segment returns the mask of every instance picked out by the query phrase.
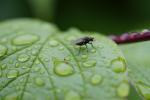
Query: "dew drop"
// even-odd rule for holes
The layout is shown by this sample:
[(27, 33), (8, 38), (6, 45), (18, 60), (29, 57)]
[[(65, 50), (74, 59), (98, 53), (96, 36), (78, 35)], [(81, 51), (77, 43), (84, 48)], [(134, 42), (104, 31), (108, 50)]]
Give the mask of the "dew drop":
[(15, 67), (19, 67), (19, 63), (17, 63), (16, 62)]
[(91, 79), (91, 83), (94, 85), (100, 84), (102, 81), (102, 77), (103, 76), (99, 75), (96, 74), (92, 76)]
[(35, 78), (35, 84), (38, 86), (44, 86), (45, 84), (43, 80), (44, 79), (39, 78)]
[(59, 50), (64, 50), (64, 47), (59, 47)]
[(68, 91), (70, 92), (67, 92), (65, 96), (65, 100), (81, 100), (81, 98), (79, 94), (77, 92), (73, 91)]
[(97, 51), (94, 49), (92, 49), (91, 52), (94, 53)]
[(31, 53), (32, 55), (36, 55), (37, 53), (36, 49), (35, 51), (34, 49)]
[(150, 92), (150, 87), (143, 84), (138, 83), (137, 86), (138, 89), (143, 96), (144, 96), (145, 100), (150, 100), (150, 94), (149, 90)]
[(15, 45), (24, 45), (31, 44), (39, 40), (39, 37), (37, 35), (29, 34), (23, 34), (25, 35), (20, 35), (16, 37), (12, 40), (12, 43)]
[(123, 98), (128, 96), (130, 88), (129, 84), (127, 83), (122, 83), (118, 86), (117, 90), (117, 94), (118, 96)]
[(82, 55), (81, 58), (83, 59), (87, 59), (89, 57), (86, 55)]
[(57, 41), (56, 40), (52, 40), (50, 41), (49, 42), (50, 46), (55, 47), (59, 45)]
[(83, 66), (87, 68), (92, 67), (94, 67), (96, 65), (96, 61), (92, 60), (91, 61), (87, 61), (83, 63)]
[(14, 78), (18, 76), (19, 72), (16, 70), (10, 70), (7, 74), (7, 78)]
[(5, 46), (1, 45), (0, 46), (0, 57), (3, 57), (7, 52), (7, 48)]
[(23, 62), (24, 62), (28, 61), (29, 57), (29, 56), (25, 54), (22, 54), (18, 56), (18, 61)]
[(112, 62), (111, 63), (113, 71), (117, 73), (124, 72), (126, 71), (126, 67), (125, 62), (123, 58), (119, 58), (112, 60)]
[(61, 64), (56, 64), (58, 65), (54, 67), (54, 72), (58, 75), (65, 76), (73, 74), (73, 70), (74, 71), (72, 67), (73, 66), (68, 65), (70, 64), (63, 63), (59, 63)]
[(6, 69), (7, 68), (7, 64), (3, 64), (1, 67), (1, 69)]

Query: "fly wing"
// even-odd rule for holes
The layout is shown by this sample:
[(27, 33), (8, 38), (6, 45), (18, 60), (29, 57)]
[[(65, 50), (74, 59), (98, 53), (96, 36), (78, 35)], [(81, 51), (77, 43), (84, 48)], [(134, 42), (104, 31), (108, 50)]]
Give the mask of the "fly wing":
[(83, 38), (79, 38), (79, 39), (73, 41), (74, 44), (77, 44), (83, 42)]

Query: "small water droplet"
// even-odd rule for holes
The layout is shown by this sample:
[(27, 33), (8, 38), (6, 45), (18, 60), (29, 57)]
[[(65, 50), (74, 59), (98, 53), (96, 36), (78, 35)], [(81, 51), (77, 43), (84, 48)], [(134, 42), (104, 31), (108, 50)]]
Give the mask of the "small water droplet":
[(19, 67), (19, 63), (17, 63), (16, 62), (15, 67)]
[(12, 40), (12, 43), (15, 45), (22, 45), (31, 44), (39, 40), (39, 37), (37, 35), (29, 34), (23, 34), (25, 35), (20, 35), (16, 37)]
[(64, 47), (59, 47), (59, 50), (64, 50)]
[(63, 63), (59, 63), (59, 64), (56, 65), (58, 66), (54, 66), (54, 72), (58, 75), (65, 76), (73, 74), (73, 70), (74, 71), (72, 67), (73, 66), (68, 65), (70, 64)]
[(57, 41), (56, 40), (52, 40), (50, 41), (49, 42), (50, 46), (55, 47), (59, 45)]
[(102, 77), (103, 76), (99, 75), (96, 74), (92, 76), (91, 79), (91, 83), (95, 85), (100, 84), (102, 81)]
[(18, 56), (18, 61), (23, 62), (25, 62), (29, 60), (29, 56), (25, 54), (22, 54)]
[(83, 66), (87, 68), (92, 67), (94, 67), (96, 65), (96, 61), (92, 60), (90, 60), (85, 62), (84, 61)]
[(150, 92), (150, 87), (142, 83), (138, 83), (137, 86), (138, 89), (143, 96), (144, 96), (145, 100), (150, 100), (150, 94), (149, 90)]
[(88, 57), (88, 55), (82, 55), (81, 58), (83, 59), (87, 59)]
[(32, 55), (36, 55), (37, 53), (36, 49), (35, 51), (34, 49), (31, 53)]
[(44, 86), (45, 84), (43, 80), (44, 79), (39, 78), (35, 78), (35, 84), (38, 86)]
[(70, 91), (65, 94), (65, 99), (63, 100), (81, 100), (81, 98), (79, 94), (77, 92), (73, 91)]
[(126, 70), (125, 60), (122, 58), (119, 58), (112, 60), (111, 63), (113, 71), (117, 73), (123, 72), (127, 71)]
[(18, 76), (19, 72), (16, 70), (10, 70), (7, 74), (7, 78), (14, 78)]
[(118, 96), (123, 98), (128, 96), (130, 88), (129, 84), (127, 83), (122, 83), (118, 86), (117, 90), (117, 94)]
[(1, 45), (0, 46), (0, 57), (3, 57), (7, 52), (7, 48), (5, 46)]
[(96, 53), (96, 50), (94, 49), (91, 50), (92, 53)]
[(3, 64), (1, 67), (2, 69), (6, 69), (7, 65), (8, 64)]

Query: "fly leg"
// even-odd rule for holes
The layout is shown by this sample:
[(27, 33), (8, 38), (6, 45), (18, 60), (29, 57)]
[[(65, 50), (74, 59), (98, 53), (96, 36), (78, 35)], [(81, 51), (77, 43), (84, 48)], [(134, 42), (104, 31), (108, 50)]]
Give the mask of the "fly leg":
[(96, 47), (94, 47), (92, 42), (88, 43), (91, 44), (91, 45), (94, 49)]
[(88, 48), (86, 44), (85, 45), (88, 53)]

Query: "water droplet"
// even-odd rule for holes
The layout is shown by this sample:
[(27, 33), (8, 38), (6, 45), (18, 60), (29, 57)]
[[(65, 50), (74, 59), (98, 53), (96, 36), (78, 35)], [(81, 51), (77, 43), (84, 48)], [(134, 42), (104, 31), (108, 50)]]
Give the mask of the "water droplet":
[(130, 88), (129, 84), (127, 83), (122, 83), (118, 86), (117, 90), (117, 94), (119, 97), (123, 97), (123, 98), (128, 96)]
[(39, 86), (44, 86), (45, 84), (43, 80), (44, 79), (39, 78), (35, 78), (35, 84)]
[(102, 77), (103, 76), (99, 75), (96, 74), (92, 76), (91, 79), (91, 83), (95, 85), (100, 84), (102, 81)]
[(18, 56), (18, 61), (23, 62), (24, 62), (28, 61), (29, 57), (29, 56), (25, 54), (22, 54)]
[(60, 47), (59, 50), (64, 50), (64, 47)]
[(92, 49), (91, 52), (94, 53), (97, 51), (94, 49)]
[(7, 74), (7, 78), (14, 78), (18, 76), (19, 72), (16, 70), (10, 70)]
[(137, 86), (138, 89), (143, 96), (144, 96), (145, 100), (150, 100), (150, 94), (149, 90), (150, 92), (150, 87), (144, 84), (140, 83), (138, 83)]
[(59, 45), (57, 41), (56, 40), (52, 40), (50, 41), (49, 42), (50, 46), (55, 47)]
[(56, 64), (58, 65), (54, 67), (54, 72), (58, 75), (64, 76), (73, 74), (73, 70), (72, 66), (68, 65), (70, 64), (62, 63), (58, 63), (60, 64)]
[(82, 55), (81, 58), (83, 59), (87, 59), (89, 57), (86, 55)]
[(19, 67), (19, 63), (17, 63), (16, 62), (15, 67)]
[(65, 96), (65, 100), (81, 100), (81, 98), (79, 94), (77, 92), (73, 91), (68, 91), (70, 92), (67, 92)]
[(0, 57), (4, 56), (7, 52), (7, 48), (5, 46), (1, 45), (0, 46)]
[(35, 51), (34, 49), (31, 53), (32, 55), (36, 55), (37, 53), (36, 49)]
[(111, 63), (113, 71), (117, 73), (123, 72), (127, 71), (126, 70), (125, 60), (122, 58), (118, 58), (113, 60), (112, 61)]
[(83, 66), (87, 68), (92, 67), (94, 67), (96, 65), (96, 61), (92, 60), (90, 60), (85, 62), (84, 61)]
[(22, 35), (15, 37), (12, 41), (13, 44), (16, 45), (22, 45), (31, 44), (37, 41), (38, 39), (39, 41), (39, 37), (37, 35), (29, 34), (26, 34)]
[(1, 67), (2, 69), (6, 69), (7, 65), (8, 64), (3, 64)]

